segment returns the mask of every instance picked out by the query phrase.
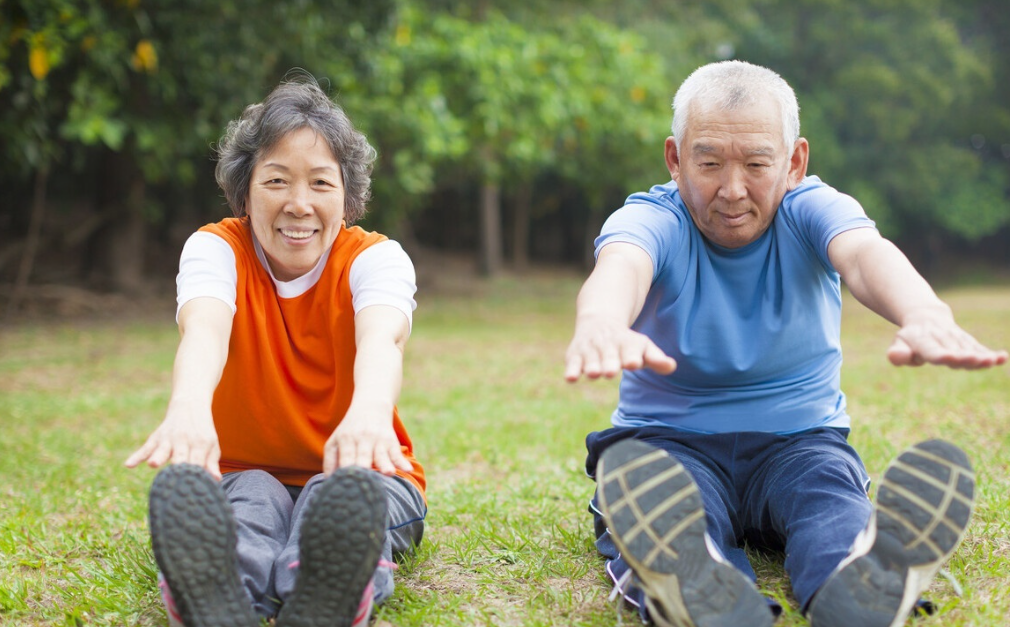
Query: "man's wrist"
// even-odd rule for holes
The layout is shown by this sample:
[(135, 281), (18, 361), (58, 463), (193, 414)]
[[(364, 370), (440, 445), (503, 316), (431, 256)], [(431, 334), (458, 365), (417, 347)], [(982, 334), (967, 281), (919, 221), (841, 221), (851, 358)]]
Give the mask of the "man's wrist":
[(900, 321), (900, 326), (904, 327), (919, 324), (942, 323), (954, 323), (954, 317), (951, 308), (945, 303), (938, 301), (937, 303), (926, 306), (918, 307), (905, 314)]

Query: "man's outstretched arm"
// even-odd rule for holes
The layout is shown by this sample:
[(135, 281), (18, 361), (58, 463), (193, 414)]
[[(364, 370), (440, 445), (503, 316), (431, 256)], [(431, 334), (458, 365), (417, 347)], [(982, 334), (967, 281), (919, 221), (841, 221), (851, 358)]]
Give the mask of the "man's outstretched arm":
[(898, 248), (871, 228), (860, 228), (840, 233), (830, 243), (828, 249), (829, 258), (856, 299), (873, 311), (900, 327), (887, 353), (889, 360), (896, 365), (920, 365), (927, 363), (970, 369), (986, 368), (1006, 363), (1008, 351), (988, 349), (957, 324), (949, 306), (941, 300)]
[(599, 254), (595, 268), (583, 286), (577, 299), (575, 332), (566, 354), (565, 378), (569, 381), (576, 381), (584, 374), (591, 379), (602, 377), (612, 378), (624, 369), (651, 368), (663, 374), (669, 374), (675, 369), (676, 363), (643, 334), (634, 331), (629, 328), (641, 311), (652, 283), (653, 271), (652, 260), (646, 252), (637, 246), (626, 243), (612, 243), (603, 247)]

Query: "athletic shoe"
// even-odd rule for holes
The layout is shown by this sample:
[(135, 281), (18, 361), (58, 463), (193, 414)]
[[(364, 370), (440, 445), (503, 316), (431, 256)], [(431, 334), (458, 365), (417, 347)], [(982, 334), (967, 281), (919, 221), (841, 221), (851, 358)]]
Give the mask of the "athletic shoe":
[(877, 494), (875, 508), (867, 527), (855, 541), (852, 551), (827, 580), (810, 604), (809, 616), (814, 627), (897, 627), (904, 624), (920, 596), (942, 564), (955, 550), (963, 538), (973, 509), (974, 493), (974, 476), (967, 455), (954, 445), (941, 440), (930, 440), (910, 447), (888, 466), (884, 474)]
[(704, 508), (698, 487), (684, 466), (667, 453), (639, 440), (626, 439), (604, 450), (597, 468), (598, 485), (597, 498), (609, 530), (645, 595), (651, 620), (662, 627), (767, 627), (773, 624), (773, 616), (765, 600), (751, 581), (724, 558), (707, 534)]
[(154, 555), (168, 588), (162, 591), (171, 617), (188, 627), (257, 627), (259, 623), (237, 573), (236, 554), (236, 528), (231, 508), (221, 487), (208, 472), (198, 466), (187, 464), (174, 464), (165, 468), (156, 477), (150, 490), (149, 519)]
[(315, 489), (304, 518), (299, 543), (299, 570), (293, 593), (284, 601), (277, 619), (277, 627), (345, 627), (366, 623), (371, 609), (372, 599), (365, 594), (381, 556), (387, 522), (387, 502), (384, 487), (373, 471), (355, 467), (348, 467), (336, 471)]

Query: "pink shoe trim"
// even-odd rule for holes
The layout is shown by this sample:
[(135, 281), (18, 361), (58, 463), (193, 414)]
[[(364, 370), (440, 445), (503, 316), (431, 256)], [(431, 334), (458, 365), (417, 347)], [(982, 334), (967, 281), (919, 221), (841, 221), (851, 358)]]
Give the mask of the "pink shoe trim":
[[(368, 583), (363, 593), (361, 602), (351, 627), (358, 627), (367, 625), (374, 605), (374, 576)], [(382, 559), (377, 562), (377, 567), (385, 567), (394, 570), (398, 569), (398, 564)]]
[[(362, 598), (351, 627), (356, 627), (366, 625), (370, 617), (374, 602), (374, 579), (370, 579), (363, 593)], [(399, 568), (396, 563), (380, 559), (376, 567), (386, 567), (395, 570)], [(297, 568), (300, 564), (300, 560), (292, 561), (288, 566), (289, 569)], [(168, 590), (166, 585), (165, 590)]]
[(372, 608), (374, 601), (374, 590), (373, 579), (370, 579), (363, 593), (362, 599), (360, 603), (356, 614), (351, 626), (354, 627), (367, 624)]
[(170, 618), (182, 624), (182, 618), (178, 612), (170, 590), (166, 581), (161, 579), (158, 583), (162, 598)]

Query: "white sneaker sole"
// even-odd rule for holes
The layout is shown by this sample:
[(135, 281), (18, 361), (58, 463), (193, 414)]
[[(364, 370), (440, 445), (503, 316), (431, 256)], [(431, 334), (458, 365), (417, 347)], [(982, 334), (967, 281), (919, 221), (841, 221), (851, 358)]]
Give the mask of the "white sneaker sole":
[(721, 557), (707, 536), (705, 514), (698, 487), (682, 464), (666, 453), (644, 442), (628, 439), (614, 444), (603, 453), (597, 467), (598, 486), (597, 495), (601, 510), (617, 546), (632, 569), (646, 597), (652, 620), (662, 627), (770, 627), (774, 619), (766, 601), (749, 579)]
[(965, 452), (943, 440), (930, 440), (910, 447), (889, 465), (883, 476), (870, 523), (857, 540), (852, 551), (821, 588), (811, 603), (809, 614), (812, 627), (898, 627), (904, 624), (916, 602), (942, 564), (956, 549), (965, 535), (974, 504), (974, 475)]

